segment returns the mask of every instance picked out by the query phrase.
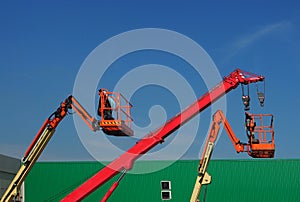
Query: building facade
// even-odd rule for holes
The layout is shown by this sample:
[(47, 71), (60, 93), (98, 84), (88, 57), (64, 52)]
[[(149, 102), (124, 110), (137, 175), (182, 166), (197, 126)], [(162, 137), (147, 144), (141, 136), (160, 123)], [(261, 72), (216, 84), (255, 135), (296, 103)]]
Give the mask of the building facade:
[(11, 182), (16, 174), (20, 166), (20, 160), (15, 158), (10, 157), (0, 154), (0, 198), (4, 193)]
[[(299, 172), (300, 164), (300, 159), (279, 160), (275, 159), (267, 160), (250, 159), (248, 160), (211, 160), (208, 171), (212, 178), (212, 183), (201, 190), (200, 201), (216, 202), (223, 201), (233, 202), (238, 201), (248, 202), (259, 201), (265, 202), (284, 201), (292, 202), (300, 200), (300, 176)], [(138, 174), (134, 174), (128, 173), (120, 183), (118, 187), (108, 201), (115, 202), (158, 202), (162, 201), (179, 202), (189, 201), (197, 174), (198, 160), (181, 160), (176, 162), (164, 161), (146, 161), (136, 162), (133, 172)], [(104, 166), (97, 162), (37, 162), (25, 182), (25, 190), (26, 202), (58, 201), (61, 199), (100, 170)], [(99, 202), (112, 184), (119, 177), (116, 176), (87, 197), (83, 201), (91, 202), (95, 201)], [(153, 172), (150, 170), (158, 170)]]

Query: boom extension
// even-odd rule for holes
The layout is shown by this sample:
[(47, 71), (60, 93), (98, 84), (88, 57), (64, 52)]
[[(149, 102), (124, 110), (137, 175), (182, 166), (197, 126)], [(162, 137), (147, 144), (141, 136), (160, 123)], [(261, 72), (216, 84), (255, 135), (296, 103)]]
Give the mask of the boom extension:
[[(243, 152), (247, 152), (250, 157), (257, 158), (271, 158), (274, 156), (274, 152), (275, 148), (271, 149), (272, 145), (274, 146), (274, 135), (273, 133), (271, 144), (270, 142), (267, 146), (266, 143), (261, 141), (261, 143), (252, 144), (252, 136), (247, 135), (248, 139), (248, 143), (241, 143), (234, 133), (228, 121), (222, 111), (218, 110), (214, 115), (206, 141), (205, 145), (199, 165), (198, 170), (198, 174), (191, 197), (190, 202), (199, 202), (198, 198), (203, 184), (211, 184), (211, 176), (207, 172), (208, 165), (214, 148), (215, 142), (219, 134), (220, 126), (222, 123), (237, 153)], [(260, 148), (260, 153), (256, 152), (256, 148)], [(246, 117), (251, 117), (251, 114), (246, 113)], [(258, 130), (262, 133), (263, 129)], [(264, 115), (260, 115), (261, 117)], [(247, 121), (246, 124), (247, 127)]]
[(69, 110), (72, 109), (83, 119), (90, 129), (94, 131), (99, 130), (96, 119), (90, 116), (86, 111), (73, 96), (70, 96), (62, 102), (58, 109), (47, 118), (37, 133), (34, 139), (26, 151), (21, 161), (21, 166), (11, 183), (2, 197), (0, 201), (3, 202), (11, 202), (13, 198), (19, 197), (19, 191), (21, 185), (39, 157), (45, 148), (47, 144), (53, 135), (57, 126), (64, 118), (68, 113)]
[[(87, 181), (64, 198), (62, 201), (75, 202), (83, 199), (100, 186), (122, 171), (131, 169), (134, 163), (139, 157), (147, 152), (158, 144), (163, 142), (165, 138), (171, 134), (176, 130), (225, 94), (234, 89), (240, 84), (246, 85), (252, 83), (263, 81), (265, 77), (236, 69), (213, 88), (184, 110), (172, 118), (154, 132), (147, 135), (122, 155), (101, 170)], [(132, 136), (133, 132), (130, 127), (132, 120), (130, 116), (130, 112), (131, 104), (126, 100), (124, 109), (119, 106), (114, 110), (121, 109), (126, 116), (126, 120), (119, 119), (108, 121), (102, 120), (99, 122), (86, 111), (73, 96), (69, 96), (60, 106), (44, 123), (36, 135), (32, 143), (27, 150), (23, 158), (21, 167), (17, 174), (2, 197), (0, 202), (10, 202), (13, 197), (17, 197), (19, 188), (27, 175), (53, 135), (57, 126), (68, 113), (68, 109), (73, 109), (84, 121), (92, 131), (98, 131), (101, 127), (103, 131), (109, 135), (124, 136)], [(106, 201), (107, 199), (118, 185), (119, 181), (116, 181), (113, 185), (108, 194), (104, 197), (103, 201)], [(121, 99), (119, 94), (115, 98), (116, 102)], [(120, 179), (125, 175), (123, 173)], [(105, 110), (110, 109), (105, 107)]]
[(234, 89), (240, 84), (248, 84), (263, 81), (264, 77), (237, 69), (228, 76), (223, 78), (224, 79), (208, 92), (206, 93), (193, 103), (187, 108), (172, 118), (154, 132), (147, 135), (133, 146), (129, 150), (113, 161), (68, 195), (60, 201), (65, 202), (75, 202), (80, 201), (86, 197), (98, 188), (120, 172), (124, 169), (129, 170), (131, 169), (135, 161), (141, 156), (147, 152), (158, 144), (163, 142), (166, 137), (167, 137), (180, 127), (191, 119), (199, 113), (208, 107), (214, 102), (227, 93)]

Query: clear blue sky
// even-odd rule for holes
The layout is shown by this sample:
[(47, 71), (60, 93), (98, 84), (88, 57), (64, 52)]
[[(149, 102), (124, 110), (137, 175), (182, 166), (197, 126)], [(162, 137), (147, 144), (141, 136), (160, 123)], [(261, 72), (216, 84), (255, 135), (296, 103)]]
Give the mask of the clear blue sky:
[[(254, 108), (252, 113), (273, 113), (275, 117), (276, 158), (300, 158), (299, 146), (300, 138), (298, 127), (300, 110), (299, 80), (300, 70), (300, 1), (253, 1), (249, 2), (233, 1), (190, 1), (186, 2), (172, 1), (150, 1), (146, 2), (136, 1), (91, 1), (87, 3), (83, 1), (7, 1), (0, 4), (0, 71), (1, 113), (0, 154), (21, 158), (36, 133), (44, 121), (72, 91), (76, 76), (85, 58), (100, 44), (111, 37), (130, 30), (144, 28), (163, 28), (183, 34), (201, 45), (213, 60), (222, 76), (227, 75), (237, 67), (250, 72), (264, 75), (266, 79), (266, 102), (264, 109)], [(61, 124), (40, 159), (45, 160), (91, 160), (92, 158), (81, 143), (75, 129), (72, 117), (68, 116)], [(119, 61), (113, 66), (124, 65), (129, 70), (139, 65), (154, 63), (165, 65), (178, 71), (190, 79), (190, 84), (200, 97), (206, 90), (203, 86), (203, 81), (192, 74), (178, 58), (163, 56), (158, 53), (142, 53)], [(178, 108), (170, 95), (159, 101), (152, 95), (153, 91), (157, 91), (160, 96), (167, 94), (164, 89), (150, 86), (137, 92), (131, 101), (135, 107), (133, 114), (137, 123), (143, 126), (149, 124), (148, 111), (152, 105), (165, 105), (168, 119), (176, 114)], [(227, 116), (240, 139), (246, 140), (242, 123), (244, 119), (240, 87), (227, 95)], [(200, 128), (195, 141), (183, 158), (198, 158), (200, 148), (209, 126), (210, 114), (205, 112), (201, 116)], [(224, 132), (214, 152), (213, 158), (230, 159), (248, 158), (246, 154), (236, 154)], [(113, 87), (114, 81), (122, 75), (113, 68), (102, 81), (109, 88)], [(121, 141), (124, 148), (128, 148), (133, 141), (123, 139), (115, 141)], [(257, 102), (252, 88), (253, 102)]]

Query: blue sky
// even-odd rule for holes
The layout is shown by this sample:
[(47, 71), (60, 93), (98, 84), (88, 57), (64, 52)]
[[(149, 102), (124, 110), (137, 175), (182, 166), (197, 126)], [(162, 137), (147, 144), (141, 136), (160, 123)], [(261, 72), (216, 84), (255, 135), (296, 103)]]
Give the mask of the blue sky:
[[(213, 60), (222, 76), (226, 76), (237, 67), (250, 72), (264, 75), (266, 79), (266, 103), (263, 109), (253, 105), (251, 113), (271, 113), (275, 115), (276, 158), (299, 158), (298, 141), (299, 143), (298, 126), (300, 110), (298, 104), (300, 100), (299, 89), (300, 59), (300, 1), (253, 1), (249, 2), (233, 1), (190, 1), (186, 2), (172, 1), (151, 1), (146, 2), (134, 1), (121, 2), (113, 1), (92, 1), (88, 3), (81, 1), (53, 1), (49, 2), (31, 1), (10, 1), (1, 3), (0, 12), (0, 65), (1, 113), (0, 154), (21, 158), (36, 133), (44, 121), (72, 91), (76, 76), (84, 60), (98, 45), (114, 36), (130, 30), (145, 28), (159, 28), (171, 30), (185, 35), (203, 47)], [(187, 78), (198, 96), (206, 92), (202, 77), (194, 76), (194, 72), (181, 60), (168, 54), (152, 51), (146, 51), (127, 56), (115, 62), (102, 79), (101, 84), (105, 83), (105, 87), (113, 88), (116, 81), (131, 68), (152, 63), (165, 65), (179, 72)], [(80, 141), (71, 116), (68, 116), (61, 124), (39, 160), (93, 160), (92, 156), (87, 151)], [(154, 86), (149, 86), (139, 90), (132, 98), (133, 114), (137, 125), (146, 126), (150, 123), (148, 113), (152, 105), (159, 105), (165, 107), (167, 119), (179, 112), (174, 96), (165, 89)], [(243, 124), (244, 118), (240, 87), (227, 95), (227, 116), (239, 139), (246, 141)], [(200, 148), (208, 130), (211, 113), (202, 112), (197, 138), (182, 158), (187, 159), (198, 158)], [(223, 159), (231, 159), (250, 158), (245, 154), (237, 155), (224, 132), (223, 132), (212, 157)], [(134, 140), (114, 139), (115, 142), (128, 149)], [(253, 104), (258, 100), (254, 97), (256, 88), (251, 88)], [(160, 99), (153, 96), (153, 92), (157, 92)], [(117, 66), (125, 66), (121, 71)], [(157, 121), (155, 126), (162, 124)]]

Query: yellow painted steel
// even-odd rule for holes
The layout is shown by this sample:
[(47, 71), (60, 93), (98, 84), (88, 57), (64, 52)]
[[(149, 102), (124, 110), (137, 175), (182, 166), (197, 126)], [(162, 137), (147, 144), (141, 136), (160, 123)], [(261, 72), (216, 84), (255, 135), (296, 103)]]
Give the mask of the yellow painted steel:
[(28, 157), (26, 158), (25, 162), (22, 162), (22, 165), (9, 186), (2, 197), (0, 201), (1, 202), (12, 202), (14, 197), (18, 197), (19, 193), (19, 190), (26, 177), (44, 149), (51, 138), (55, 131), (55, 129), (50, 129), (52, 128), (47, 127), (43, 132), (42, 134), (30, 152)]
[(198, 198), (201, 190), (202, 185), (209, 184), (211, 183), (211, 176), (205, 171), (207, 170), (211, 155), (213, 150), (214, 144), (215, 143), (209, 142), (208, 143), (205, 153), (203, 160), (202, 158), (202, 163), (199, 168), (198, 173), (194, 187), (191, 197), (190, 202), (199, 202)]

